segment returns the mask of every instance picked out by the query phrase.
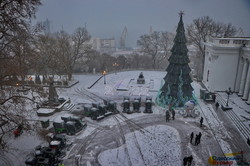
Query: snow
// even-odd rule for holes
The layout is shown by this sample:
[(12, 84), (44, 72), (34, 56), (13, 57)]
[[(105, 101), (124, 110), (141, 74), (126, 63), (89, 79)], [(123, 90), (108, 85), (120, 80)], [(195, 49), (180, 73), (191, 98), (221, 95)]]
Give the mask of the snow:
[[(9, 136), (8, 147), (9, 147), (8, 151), (4, 152), (0, 152), (0, 165), (3, 166), (8, 164), (9, 165), (18, 165), (22, 166), (24, 165), (24, 161), (30, 156), (32, 156), (32, 152), (34, 152), (34, 148), (39, 145), (46, 145), (42, 139), (36, 134), (33, 132), (23, 132), (19, 137), (15, 138), (13, 136)], [(6, 160), (9, 160), (7, 163)]]
[(106, 78), (106, 84), (104, 84), (104, 78), (103, 78), (96, 83), (89, 91), (99, 95), (100, 96), (108, 98), (113, 99), (114, 97), (119, 100), (122, 100), (124, 96), (141, 96), (144, 100), (146, 96), (152, 96), (155, 98), (159, 89), (161, 85), (162, 79), (165, 76), (166, 72), (156, 71), (144, 71), (143, 73), (145, 80), (145, 84), (139, 84), (141, 85), (136, 84), (137, 79), (141, 71), (127, 71), (125, 72), (120, 72), (116, 74), (109, 74), (105, 76)]
[(37, 110), (37, 113), (43, 115), (41, 114), (46, 114), (44, 115), (49, 114), (50, 114), (55, 112), (55, 109), (51, 108), (41, 108)]
[[(243, 122), (246, 126), (250, 127), (250, 105), (246, 104), (246, 102), (242, 100), (239, 96), (236, 95), (238, 94), (232, 94), (231, 96), (230, 94), (229, 101), (229, 106), (232, 107), (233, 110), (235, 114), (239, 115), (238, 116)], [(227, 95), (225, 93), (221, 93), (220, 94), (223, 98), (225, 102), (227, 99)], [(243, 116), (246, 117), (246, 118), (243, 118)], [(249, 119), (246, 119), (247, 117)]]
[[(204, 118), (204, 129), (199, 129), (199, 117), (195, 118), (188, 117), (184, 118), (178, 113), (181, 109), (176, 109), (176, 120), (163, 125), (159, 124), (155, 124), (152, 118), (152, 125), (145, 128), (145, 133), (138, 131), (131, 132), (124, 135), (125, 139), (125, 144), (113, 149), (102, 151), (98, 156), (98, 160), (102, 166), (115, 166), (119, 165), (126, 166), (131, 165), (142, 166), (146, 165), (159, 166), (178, 166), (182, 164), (182, 160), (184, 156), (192, 154), (194, 158), (194, 165), (197, 166), (207, 165), (208, 157), (214, 155), (223, 156), (223, 153), (230, 153), (235, 152), (229, 144), (228, 140), (233, 139), (231, 134), (229, 134), (223, 123), (219, 119), (218, 115), (211, 105), (199, 100), (201, 85), (194, 81), (192, 85), (199, 104), (196, 108)], [(124, 96), (130, 96), (130, 101), (139, 95), (144, 103), (147, 96), (151, 96), (154, 101), (159, 89), (162, 84), (162, 79), (166, 74), (166, 72), (160, 71), (142, 71), (145, 78), (145, 84), (141, 85), (135, 83), (141, 71), (126, 71), (122, 72), (109, 74), (105, 75), (106, 83), (105, 85), (103, 76), (92, 88), (88, 89), (101, 75), (74, 75), (74, 81), (80, 81), (71, 88), (56, 88), (59, 97), (69, 98), (75, 109), (80, 109), (81, 104), (93, 102), (93, 98), (89, 97), (88, 91), (106, 99), (111, 99), (117, 102), (117, 106), (118, 110), (122, 110), (121, 104)], [(81, 158), (74, 148), (78, 146), (78, 142), (86, 138), (93, 133), (98, 128), (111, 128), (125, 121), (121, 119), (116, 120), (111, 116), (100, 121), (94, 121), (89, 118), (84, 119), (87, 123), (87, 127), (83, 130), (79, 132), (74, 136), (67, 136), (73, 144), (72, 148), (68, 151), (65, 159), (72, 157), (72, 156)], [(12, 165), (22, 165), (29, 153), (33, 151), (35, 146), (45, 142), (35, 135), (29, 135), (24, 133), (19, 137), (15, 139), (10, 136), (10, 142), (11, 148), (15, 147), (16, 151), (11, 152), (20, 157), (19, 162), (12, 161), (17, 158), (9, 154), (5, 154), (13, 163)], [(238, 115), (249, 116), (250, 106), (234, 94), (230, 96), (229, 104)], [(124, 114), (128, 119), (135, 120), (152, 115), (158, 115), (164, 119), (165, 113), (165, 109), (153, 104), (153, 114), (147, 114), (143, 113), (143, 107), (140, 109), (142, 113)], [(39, 117), (34, 113), (32, 115), (34, 120), (41, 120), (48, 119), (51, 121), (62, 121), (61, 116), (70, 116), (73, 114), (69, 111), (56, 112), (54, 115), (47, 117)], [(193, 131), (197, 132), (202, 132), (202, 147), (194, 146), (189, 143), (189, 134)], [(219, 93), (223, 98), (227, 97), (225, 93)], [(250, 121), (244, 121), (245, 125), (249, 125)], [(178, 128), (185, 123), (183, 130)], [(86, 161), (87, 165), (91, 165), (90, 161)], [(215, 142), (216, 146), (211, 144)]]
[[(118, 165), (128, 166), (132, 165), (141, 166), (147, 165), (154, 166), (166, 166), (181, 165), (181, 160), (182, 162), (181, 155), (180, 138), (177, 130), (171, 127), (163, 125), (158, 125), (154, 126), (151, 126), (144, 129), (148, 132), (145, 134), (138, 131), (126, 135), (126, 144), (120, 147), (115, 149), (111, 149), (103, 152), (99, 155), (98, 159), (101, 165), (117, 166)], [(139, 145), (141, 151), (137, 150)], [(126, 157), (129, 156), (130, 158)], [(142, 154), (143, 151), (143, 156)]]

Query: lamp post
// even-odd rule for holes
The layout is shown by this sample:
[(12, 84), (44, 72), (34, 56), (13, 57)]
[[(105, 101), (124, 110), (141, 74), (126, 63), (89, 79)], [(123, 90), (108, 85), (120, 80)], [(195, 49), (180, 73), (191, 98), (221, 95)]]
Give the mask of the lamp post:
[(120, 65), (117, 63), (113, 63), (114, 64), (112, 64), (114, 68), (115, 66), (115, 75), (116, 73), (117, 67)]
[(228, 96), (227, 97), (227, 101), (226, 105), (228, 108), (228, 103), (230, 94), (232, 94), (231, 88), (229, 86), (229, 89), (225, 91)]
[(104, 70), (102, 74), (103, 74), (104, 80), (104, 84), (106, 84), (106, 79), (105, 74), (106, 76), (106, 71)]

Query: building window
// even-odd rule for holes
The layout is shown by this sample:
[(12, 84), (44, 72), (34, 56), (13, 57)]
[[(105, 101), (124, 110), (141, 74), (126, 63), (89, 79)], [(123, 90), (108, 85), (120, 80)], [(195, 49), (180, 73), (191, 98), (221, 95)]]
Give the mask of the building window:
[(233, 44), (243, 44), (244, 42), (244, 40), (235, 40), (234, 39)]
[(219, 43), (222, 44), (229, 44), (230, 40), (219, 40)]

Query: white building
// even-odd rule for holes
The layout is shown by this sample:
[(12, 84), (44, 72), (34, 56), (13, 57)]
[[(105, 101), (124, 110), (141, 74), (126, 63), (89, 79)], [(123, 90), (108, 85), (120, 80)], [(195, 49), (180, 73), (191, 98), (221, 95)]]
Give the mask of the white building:
[(218, 91), (224, 91), (230, 88), (234, 92), (241, 96), (244, 101), (245, 99), (249, 105), (250, 103), (250, 38), (209, 38), (205, 45), (205, 58), (203, 78), (203, 83), (209, 91), (213, 92)]
[(92, 48), (95, 50), (101, 52), (99, 53), (104, 53), (113, 54), (111, 53), (115, 52), (116, 47), (115, 44), (115, 40), (114, 38), (106, 39), (102, 39), (95, 37), (96, 38), (91, 38), (90, 43), (92, 44)]

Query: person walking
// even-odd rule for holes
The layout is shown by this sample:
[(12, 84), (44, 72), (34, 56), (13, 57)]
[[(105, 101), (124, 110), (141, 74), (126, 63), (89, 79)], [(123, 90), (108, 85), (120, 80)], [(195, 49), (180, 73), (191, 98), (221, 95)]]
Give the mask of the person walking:
[(248, 137), (247, 142), (247, 143), (250, 147), (250, 139)]
[(201, 117), (200, 122), (200, 127), (202, 127), (203, 121), (203, 117)]
[(187, 162), (188, 166), (191, 166), (193, 160), (193, 156), (192, 155), (188, 157), (188, 164)]
[(212, 98), (212, 99), (214, 103), (216, 99), (216, 95), (214, 94), (213, 93)]
[(195, 146), (197, 146), (198, 145), (199, 137), (196, 133), (195, 142)]
[(218, 110), (219, 104), (217, 101), (215, 105), (216, 109), (217, 110)]
[(169, 122), (170, 118), (170, 114), (168, 110), (166, 110), (166, 122)]
[(188, 162), (188, 157), (184, 157), (183, 162), (183, 166), (187, 166)]
[(175, 120), (175, 110), (173, 108), (171, 112), (172, 112), (172, 119)]
[(192, 132), (190, 136), (190, 142), (192, 145), (193, 136), (194, 138), (194, 133)]
[(200, 144), (201, 137), (202, 135), (200, 131), (198, 137), (198, 138), (197, 142), (198, 140), (197, 145)]

